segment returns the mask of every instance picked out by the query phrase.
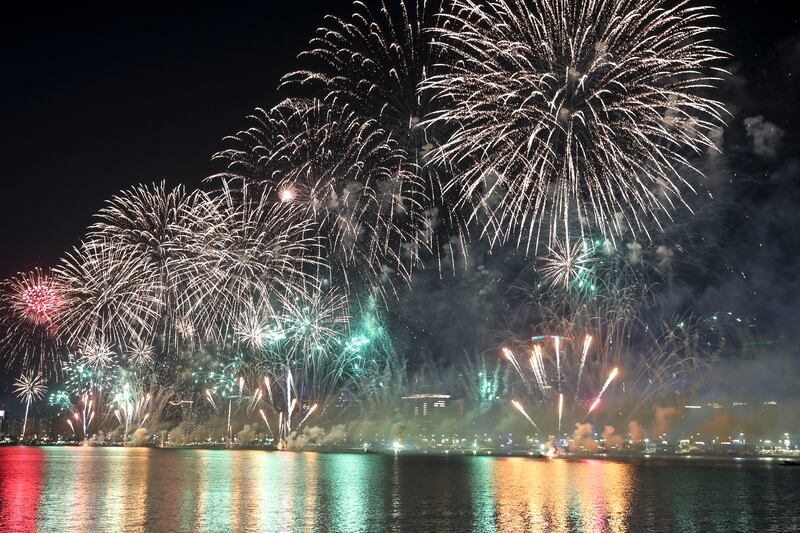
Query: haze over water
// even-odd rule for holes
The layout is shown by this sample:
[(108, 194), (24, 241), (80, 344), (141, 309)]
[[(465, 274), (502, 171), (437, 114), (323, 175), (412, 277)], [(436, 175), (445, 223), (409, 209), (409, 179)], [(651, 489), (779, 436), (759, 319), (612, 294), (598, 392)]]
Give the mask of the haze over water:
[(761, 462), (634, 461), (620, 462), (590, 459), (552, 461), (513, 457), (409, 456), (206, 450), (164, 450), (141, 448), (0, 448), (0, 531), (438, 531), (616, 531), (794, 531), (800, 529), (800, 469)]

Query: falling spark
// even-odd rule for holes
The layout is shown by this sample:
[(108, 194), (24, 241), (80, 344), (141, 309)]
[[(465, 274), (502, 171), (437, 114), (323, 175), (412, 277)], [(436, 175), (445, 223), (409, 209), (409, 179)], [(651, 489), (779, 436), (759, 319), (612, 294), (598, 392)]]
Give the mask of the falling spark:
[(561, 388), (561, 369), (560, 346), (560, 338), (556, 336), (555, 341), (556, 364), (557, 366), (557, 380), (558, 390), (560, 394)]
[(587, 356), (591, 345), (592, 339), (592, 335), (587, 335), (585, 339), (579, 369), (576, 386), (576, 392), (575, 396), (577, 400), (579, 390), (582, 376)]
[(517, 401), (512, 399), (512, 403), (517, 410), (536, 428), (538, 429), (538, 427), (525, 410), (523, 406)]
[(513, 353), (507, 348), (503, 348), (502, 351), (503, 355), (510, 361), (515, 369), (526, 384), (529, 383), (522, 369)]
[(599, 404), (601, 400), (600, 396), (599, 398), (598, 396), (593, 402), (588, 412), (588, 414), (591, 414)]
[(212, 406), (212, 407), (216, 411), (217, 407), (211, 393), (210, 389), (206, 389), (205, 392), (206, 397), (209, 402)]
[(317, 408), (317, 404), (314, 404), (309, 410), (305, 416), (300, 422), (297, 427), (299, 429), (308, 418)]
[(274, 405), (274, 403), (271, 385), (270, 380), (268, 376), (264, 376), (264, 381), (268, 394), (270, 401), (271, 404)]
[(264, 413), (263, 409), (259, 409), (259, 412), (267, 427), (271, 434), (273, 434), (273, 432), (267, 418), (265, 413)]
[(591, 414), (599, 404), (602, 397), (604, 393), (610, 384), (617, 376), (619, 372), (618, 368), (614, 368), (609, 375), (605, 383), (600, 392), (592, 404), (587, 414)]
[(609, 375), (607, 379), (598, 396), (601, 397), (604, 393), (610, 384), (617, 376), (619, 372), (618, 368), (614, 368)]

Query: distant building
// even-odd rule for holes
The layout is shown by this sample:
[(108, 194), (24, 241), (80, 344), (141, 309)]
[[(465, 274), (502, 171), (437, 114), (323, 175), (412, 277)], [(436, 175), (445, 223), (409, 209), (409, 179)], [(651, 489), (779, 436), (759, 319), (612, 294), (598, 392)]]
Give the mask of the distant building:
[(402, 397), (406, 405), (410, 415), (417, 417), (425, 417), (446, 414), (461, 416), (463, 415), (463, 400), (453, 400), (449, 394), (421, 393)]
[[(54, 425), (54, 420), (51, 418), (31, 418), (29, 417), (27, 421), (26, 434), (26, 439), (33, 438), (48, 438), (53, 435)], [(11, 437), (21, 437), (24, 424), (25, 424), (24, 418), (5, 419), (3, 426), (3, 433)]]
[(420, 393), (407, 396), (400, 398), (404, 401), (406, 413), (412, 418), (415, 419), (420, 429), (423, 434), (429, 433), (435, 431), (437, 424), (446, 418), (463, 416), (464, 408), (464, 401), (460, 399), (453, 399), (450, 394), (432, 393)]

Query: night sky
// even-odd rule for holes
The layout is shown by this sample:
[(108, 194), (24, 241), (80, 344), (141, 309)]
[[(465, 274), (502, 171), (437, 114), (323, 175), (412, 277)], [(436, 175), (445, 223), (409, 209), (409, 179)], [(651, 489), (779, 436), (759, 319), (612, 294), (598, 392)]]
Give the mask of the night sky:
[[(295, 58), (329, 11), (344, 15), (350, 12), (350, 1), (296, 2), (263, 2), (254, 8), (199, 10), (47, 10), (8, 10), (3, 15), (0, 99), (0, 166), (3, 188), (0, 216), (0, 276), (55, 263), (65, 250), (77, 244), (103, 201), (119, 190), (141, 182), (165, 181), (195, 187), (218, 168), (209, 159), (222, 145), (222, 138), (246, 126), (245, 116), (256, 106), (271, 107), (282, 98), (276, 87), (280, 76), (298, 65)], [(728, 66), (732, 73), (721, 93), (732, 114), (723, 144), (724, 169), (709, 176), (709, 189), (727, 210), (713, 229), (715, 240), (726, 243), (711, 261), (725, 267), (717, 274), (701, 273), (683, 285), (684, 299), (703, 311), (719, 305), (758, 319), (766, 334), (777, 337), (788, 332), (800, 317), (798, 273), (800, 269), (800, 165), (797, 151), (800, 98), (800, 9), (785, 1), (716, 2), (725, 32), (718, 35), (720, 46), (735, 55)], [(418, 342), (420, 351), (456, 357), (475, 334), (469, 311), (454, 320), (452, 309), (463, 309), (461, 299), (475, 297), (475, 283), (500, 283), (503, 260), (495, 260), (454, 280), (442, 280), (425, 273), (419, 281), (427, 300), (435, 290), (448, 306), (425, 310), (419, 296), (409, 294), (395, 312), (403, 324), (406, 347)], [(444, 339), (462, 338), (461, 346)], [(496, 300), (501, 291), (486, 296)], [(486, 310), (475, 315), (482, 321)]]

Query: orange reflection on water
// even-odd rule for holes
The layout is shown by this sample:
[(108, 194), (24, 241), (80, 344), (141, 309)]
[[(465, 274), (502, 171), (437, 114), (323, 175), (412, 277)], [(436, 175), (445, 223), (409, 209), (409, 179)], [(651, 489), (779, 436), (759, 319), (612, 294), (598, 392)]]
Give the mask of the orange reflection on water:
[(575, 462), (560, 459), (546, 460), (519, 458), (503, 458), (493, 462), (497, 531), (541, 531), (564, 532), (575, 530), (621, 532), (627, 531), (625, 518), (631, 504), (632, 468), (630, 464), (591, 460)]

